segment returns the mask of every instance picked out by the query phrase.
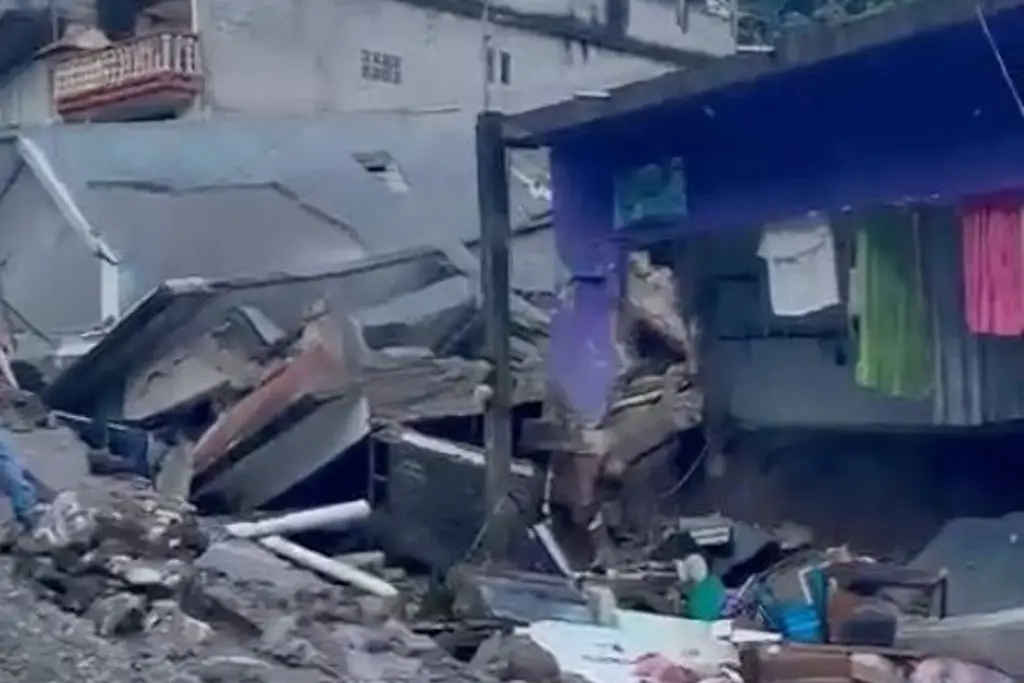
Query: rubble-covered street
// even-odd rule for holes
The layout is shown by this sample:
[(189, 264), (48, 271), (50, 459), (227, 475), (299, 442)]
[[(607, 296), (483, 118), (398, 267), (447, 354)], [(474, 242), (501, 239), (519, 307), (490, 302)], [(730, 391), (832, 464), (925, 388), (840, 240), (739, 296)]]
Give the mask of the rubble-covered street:
[[(620, 351), (628, 369), (599, 425), (586, 424), (537, 378), (550, 320), (523, 299), (515, 316), (517, 453), (510, 466), (512, 505), (486, 509), (486, 456), (479, 431), (488, 369), (480, 354), (478, 303), (448, 293), (433, 315), (416, 318), (400, 307), (385, 317), (352, 311), (341, 291), (365, 275), (440, 257), (429, 249), (317, 274), (218, 281), (195, 279), (166, 282), (111, 328), (86, 354), (45, 376), (38, 392), (6, 391), (2, 417), (42, 502), (39, 518), (26, 530), (9, 518), (0, 541), (0, 584), (8, 595), (0, 670), (20, 680), (285, 681), (437, 681), (553, 683), (851, 681), (862, 683), (1004, 683), (1024, 673), (1016, 641), (1024, 623), (1013, 595), (989, 590), (1015, 560), (1011, 551), (996, 568), (977, 556), (969, 543), (1016, 533), (1017, 520), (958, 520), (916, 536), (921, 552), (892, 561), (843, 544), (823, 518), (726, 517), (691, 491), (696, 480), (713, 493), (724, 481), (712, 474), (698, 424), (702, 409), (694, 331), (682, 321), (671, 272), (638, 255), (629, 263), (629, 325), (623, 326)], [(503, 556), (483, 546), (491, 524), (509, 531)], [(816, 537), (814, 526), (829, 530), (828, 543)]]
[[(1024, 505), (1017, 475), (1024, 438), (1024, 137), (1017, 86), (1024, 55), (1024, 0), (910, 2), (832, 27), (823, 6), (805, 32), (735, 42), (750, 4), (712, 1), (255, 3), (229, 0), (100, 1), (71, 27), (59, 4), (7, 11), (0, 0), (0, 35), (49, 24), (53, 40), (0, 45), (0, 71), (26, 87), (0, 92), (0, 318), (0, 683), (1024, 683)], [(483, 81), (449, 102), (447, 66), (479, 39)], [(549, 77), (566, 101), (512, 114), (510, 103)], [(711, 26), (734, 35), (727, 45), (690, 54)], [(614, 87), (649, 61), (651, 80)], [(13, 109), (46, 121), (9, 125)]]
[[(357, 550), (328, 556), (287, 539), (312, 528), (331, 529), (334, 536), (361, 537), (371, 506), (360, 500), (286, 513), (203, 517), (190, 503), (157, 491), (148, 480), (133, 475), (89, 473), (88, 448), (32, 401), (16, 401), (18, 419), (7, 420), (30, 464), (58, 454), (69, 466), (64, 473), (37, 467), (42, 486), (54, 494), (31, 531), (7, 522), (0, 547), (0, 590), (6, 602), (0, 618), (0, 671), (11, 681), (311, 681), (523, 681), (527, 683), (710, 680), (759, 682), (849, 680), (861, 683), (936, 683), (940, 681), (1006, 683), (1023, 670), (1016, 644), (1021, 622), (999, 597), (980, 598), (986, 568), (959, 567), (966, 532), (980, 541), (982, 522), (953, 524), (906, 567), (859, 555), (846, 548), (817, 548), (810, 530), (792, 525), (766, 530), (719, 516), (676, 518), (661, 513), (647, 543), (605, 537), (606, 553), (587, 568), (575, 568), (545, 524), (533, 528), (507, 563), (496, 565), (460, 562), (433, 580), (420, 570), (400, 568), (381, 550)], [(830, 597), (820, 622), (815, 575), (824, 577)], [(66, 478), (77, 458), (87, 463), (72, 481)], [(976, 583), (949, 583), (967, 570)], [(423, 448), (437, 440), (423, 435), (412, 441)]]

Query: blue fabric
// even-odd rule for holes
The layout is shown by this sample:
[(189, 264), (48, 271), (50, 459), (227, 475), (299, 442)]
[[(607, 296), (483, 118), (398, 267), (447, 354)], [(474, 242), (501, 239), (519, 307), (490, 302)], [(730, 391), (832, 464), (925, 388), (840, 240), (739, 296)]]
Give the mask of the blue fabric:
[(148, 479), (152, 474), (150, 459), (150, 440), (148, 432), (144, 430), (119, 424), (115, 424), (98, 415), (87, 426), (79, 427), (79, 434), (85, 443), (95, 449), (106, 449), (110, 454), (121, 458), (126, 461), (132, 473)]
[(34, 522), (34, 518), (38, 497), (38, 493), (35, 486), (31, 483), (26, 471), (18, 458), (13, 440), (6, 429), (0, 428), (0, 484), (10, 500), (15, 516), (23, 524), (30, 525)]

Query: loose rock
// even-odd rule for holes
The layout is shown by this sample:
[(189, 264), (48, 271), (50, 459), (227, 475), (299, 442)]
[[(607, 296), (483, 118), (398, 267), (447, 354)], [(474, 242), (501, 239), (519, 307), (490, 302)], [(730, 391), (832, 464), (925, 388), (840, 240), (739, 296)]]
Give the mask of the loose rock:
[(95, 601), (88, 612), (88, 616), (95, 626), (97, 634), (102, 636), (123, 635), (141, 631), (144, 625), (145, 613), (145, 602), (143, 598), (137, 595), (129, 593), (120, 593)]

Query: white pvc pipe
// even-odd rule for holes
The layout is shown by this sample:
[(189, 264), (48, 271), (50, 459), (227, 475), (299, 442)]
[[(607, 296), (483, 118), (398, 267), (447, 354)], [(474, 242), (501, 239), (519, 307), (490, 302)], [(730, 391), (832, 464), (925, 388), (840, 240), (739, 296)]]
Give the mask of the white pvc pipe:
[(399, 594), (398, 590), (389, 583), (364, 571), (335, 560), (278, 536), (268, 536), (257, 540), (261, 546), (282, 557), (337, 581), (354, 586), (384, 599), (396, 598)]
[(226, 525), (226, 531), (237, 538), (257, 538), (266, 536), (295, 533), (314, 529), (343, 527), (362, 520), (369, 516), (371, 509), (366, 499), (350, 502), (314, 508), (254, 522), (239, 522)]

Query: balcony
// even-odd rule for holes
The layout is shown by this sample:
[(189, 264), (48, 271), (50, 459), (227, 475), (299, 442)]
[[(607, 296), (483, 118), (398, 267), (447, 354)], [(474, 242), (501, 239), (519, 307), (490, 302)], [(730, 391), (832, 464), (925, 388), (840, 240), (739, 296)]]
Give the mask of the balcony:
[(53, 95), (57, 111), (65, 121), (123, 121), (173, 117), (186, 110), (203, 87), (203, 77), (198, 36), (189, 33), (163, 32), (121, 42), (102, 49), (79, 54), (57, 64), (53, 70)]

